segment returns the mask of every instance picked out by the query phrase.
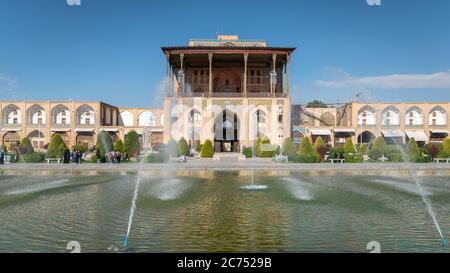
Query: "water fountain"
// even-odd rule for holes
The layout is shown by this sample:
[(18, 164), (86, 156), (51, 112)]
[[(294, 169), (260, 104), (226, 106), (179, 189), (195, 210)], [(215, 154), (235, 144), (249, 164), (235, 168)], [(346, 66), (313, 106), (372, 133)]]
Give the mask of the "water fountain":
[(255, 184), (254, 181), (254, 158), (253, 160), (254, 156), (255, 158), (254, 147), (252, 147), (252, 151), (251, 166), (251, 184), (249, 185), (242, 186), (243, 189), (250, 190), (262, 190), (267, 188), (267, 185), (263, 185)]
[[(428, 198), (428, 194), (423, 188), (419, 180), (418, 176), (415, 176), (411, 167), (407, 167), (408, 172), (409, 171), (412, 178), (419, 192), (421, 197), (427, 208), (428, 214), (429, 214), (440, 237), (442, 248), (446, 247), (447, 243), (445, 238), (440, 227), (436, 214), (434, 211), (431, 200)], [(407, 153), (404, 146), (398, 143), (396, 143), (404, 159), (408, 159)]]
[(130, 233), (133, 220), (133, 217), (135, 213), (136, 207), (136, 202), (139, 190), (140, 183), (140, 179), (139, 172), (138, 170), (136, 182), (133, 194), (132, 203), (131, 207), (130, 212), (128, 223), (127, 232), (124, 238), (123, 242), (123, 246), (126, 247), (128, 246), (128, 241)]

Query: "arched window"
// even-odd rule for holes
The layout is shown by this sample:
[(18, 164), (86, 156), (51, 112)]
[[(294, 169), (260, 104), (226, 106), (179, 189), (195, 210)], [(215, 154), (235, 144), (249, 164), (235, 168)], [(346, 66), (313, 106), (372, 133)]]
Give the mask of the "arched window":
[(391, 125), (395, 126), (400, 125), (400, 115), (399, 111), (396, 107), (392, 106), (390, 106), (383, 110), (382, 117), (382, 125), (386, 125), (387, 126)]
[(265, 124), (266, 122), (266, 113), (262, 110), (257, 110), (255, 114), (256, 114), (256, 120), (258, 124)]
[(189, 123), (196, 123), (201, 121), (201, 113), (197, 110), (195, 109), (191, 111), (189, 115)]
[(325, 113), (321, 115), (320, 120), (320, 126), (335, 126), (335, 116), (333, 115), (329, 112), (325, 112)]
[(70, 119), (70, 112), (68, 108), (68, 107), (65, 106), (60, 104), (52, 109), (52, 121), (53, 125), (66, 125), (70, 124), (71, 120)]
[(127, 111), (124, 111), (120, 113), (120, 116), (122, 120), (123, 125), (126, 126), (134, 126), (134, 116), (131, 112)]
[(95, 123), (95, 112), (93, 108), (88, 105), (85, 104), (77, 108), (76, 113), (77, 121), (78, 125), (94, 125)]
[(153, 112), (148, 111), (144, 111), (146, 112), (142, 112), (139, 116), (139, 126), (143, 127), (156, 126), (156, 117)]
[(429, 125), (434, 126), (443, 126), (447, 125), (447, 113), (442, 107), (438, 106), (436, 106), (430, 111), (429, 118)]
[(413, 126), (416, 125), (423, 125), (423, 114), (421, 109), (415, 106), (410, 108), (406, 111), (405, 118), (405, 125)]
[(45, 125), (46, 123), (46, 112), (43, 107), (42, 107), (39, 105), (32, 105), (28, 110), (28, 118), (29, 124), (34, 125)]
[(10, 104), (3, 109), (3, 119), (4, 117), (3, 123), (10, 125), (17, 124), (21, 124), (22, 120), (22, 113), (18, 106), (14, 105), (15, 104)]
[(366, 107), (361, 108), (358, 113), (358, 125), (376, 125), (376, 114), (375, 109), (369, 106), (364, 106)]

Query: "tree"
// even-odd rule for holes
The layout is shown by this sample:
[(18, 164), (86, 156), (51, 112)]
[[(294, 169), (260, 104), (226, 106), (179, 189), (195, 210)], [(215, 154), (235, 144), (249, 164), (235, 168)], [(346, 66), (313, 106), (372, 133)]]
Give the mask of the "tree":
[(18, 149), (20, 154), (29, 154), (34, 152), (33, 146), (28, 138), (23, 138), (20, 142)]
[(184, 137), (181, 137), (178, 142), (177, 144), (179, 153), (184, 156), (188, 156), (190, 152), (188, 143)]
[(259, 157), (261, 153), (261, 139), (259, 138), (257, 138), (254, 144), (254, 155), (257, 157)]
[(282, 142), (281, 153), (285, 156), (287, 156), (289, 160), (293, 160), (295, 159), (297, 154), (296, 153), (295, 146), (293, 142), (292, 138), (288, 137)]
[(322, 161), (324, 161), (325, 156), (328, 151), (328, 148), (325, 143), (322, 137), (320, 136), (318, 137), (317, 137), (313, 147), (315, 151), (319, 154), (321, 162)]
[(450, 138), (446, 138), (443, 143), (442, 151), (439, 153), (439, 157), (444, 158), (449, 158), (450, 156)]
[(96, 148), (99, 152), (101, 159), (102, 162), (104, 162), (105, 154), (113, 150), (113, 146), (111, 137), (109, 133), (105, 131), (100, 131), (97, 136)]
[(380, 137), (376, 138), (371, 149), (368, 156), (374, 160), (376, 160), (382, 157), (384, 154), (386, 147), (386, 143), (383, 137)]
[(313, 145), (312, 145), (309, 137), (305, 137), (302, 141), (299, 146), (298, 152), (299, 156), (299, 161), (302, 163), (316, 163), (320, 161), (320, 156), (314, 149)]
[(179, 154), (178, 145), (177, 143), (172, 137), (167, 144), (166, 147), (166, 153), (171, 157), (179, 157), (180, 153)]
[(344, 146), (344, 153), (347, 154), (355, 154), (356, 150), (351, 138), (347, 138), (345, 143)]
[(408, 141), (407, 146), (407, 153), (408, 161), (413, 162), (421, 162), (422, 160), (422, 156), (419, 148), (414, 138), (412, 138)]
[(328, 107), (324, 102), (316, 100), (314, 100), (310, 102), (306, 105), (306, 108), (328, 108)]
[(47, 150), (47, 158), (62, 158), (64, 154), (64, 153), (67, 148), (60, 134), (54, 134), (52, 137)]
[(212, 158), (214, 155), (214, 149), (212, 143), (209, 139), (207, 139), (202, 146), (202, 147), (200, 155), (203, 158)]
[(119, 151), (122, 155), (124, 152), (124, 145), (121, 139), (118, 139), (114, 144), (114, 151)]
[(366, 143), (362, 143), (364, 144), (360, 145), (359, 149), (359, 153), (362, 155), (366, 155), (367, 151), (367, 145)]
[(138, 134), (135, 130), (133, 130), (131, 131), (125, 135), (124, 144), (124, 148), (125, 152), (127, 152), (130, 157), (136, 157), (139, 155), (140, 151), (139, 135)]

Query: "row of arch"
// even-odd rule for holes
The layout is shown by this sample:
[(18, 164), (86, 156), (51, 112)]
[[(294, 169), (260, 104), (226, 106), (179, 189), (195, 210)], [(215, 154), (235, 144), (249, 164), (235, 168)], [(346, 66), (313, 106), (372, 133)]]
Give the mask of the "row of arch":
[[(140, 113), (137, 120), (137, 125), (140, 127), (154, 127), (158, 126), (157, 119), (157, 115), (154, 113), (150, 111), (145, 111), (141, 113)], [(130, 127), (135, 126), (135, 121), (134, 114), (129, 111), (124, 111), (120, 113), (120, 115), (121, 119), (124, 126), (128, 126)], [(160, 126), (162, 127), (164, 123), (164, 115), (160, 115)]]
[[(401, 117), (400, 112), (398, 108), (394, 106), (388, 106), (382, 111), (381, 116), (381, 124), (386, 126), (393, 125), (393, 126), (400, 125), (400, 121)], [(440, 106), (436, 106), (429, 111), (428, 116), (429, 125), (438, 126), (443, 126), (447, 125), (447, 112), (444, 108)], [(358, 110), (358, 125), (376, 125), (377, 123), (376, 110), (372, 107), (367, 105)], [(424, 115), (422, 110), (418, 106), (414, 106), (407, 109), (404, 116), (405, 125), (423, 125), (424, 121)]]
[[(91, 106), (84, 104), (77, 108), (75, 112), (76, 121), (78, 125), (91, 125), (95, 124), (95, 110)], [(60, 104), (52, 108), (51, 113), (52, 124), (57, 125), (65, 125), (71, 123), (71, 112), (67, 106)], [(29, 107), (26, 112), (27, 124), (40, 124), (45, 125), (47, 118), (47, 111), (41, 106), (36, 104)], [(3, 108), (3, 124), (22, 124), (22, 111), (16, 104), (10, 104)]]

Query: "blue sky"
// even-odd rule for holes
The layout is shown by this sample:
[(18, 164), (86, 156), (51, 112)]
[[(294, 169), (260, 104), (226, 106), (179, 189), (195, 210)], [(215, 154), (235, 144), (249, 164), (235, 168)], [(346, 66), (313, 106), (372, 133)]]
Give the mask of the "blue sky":
[(364, 99), (374, 101), (450, 101), (450, 0), (381, 0), (381, 6), (369, 6), (365, 0), (348, 0), (342, 1), (312, 0), (247, 1), (243, 0), (212, 1), (174, 0), (168, 1), (132, 0), (81, 0), (81, 6), (68, 6), (65, 0), (0, 0), (0, 99), (75, 100), (102, 100), (118, 106), (162, 106), (162, 93), (160, 85), (165, 73), (165, 60), (159, 46), (187, 44), (189, 38), (214, 38), (216, 33), (237, 34), (242, 38), (266, 39), (270, 46), (297, 46), (292, 65), (292, 94), (294, 103), (305, 103), (316, 98), (331, 103), (352, 100), (358, 92)]

